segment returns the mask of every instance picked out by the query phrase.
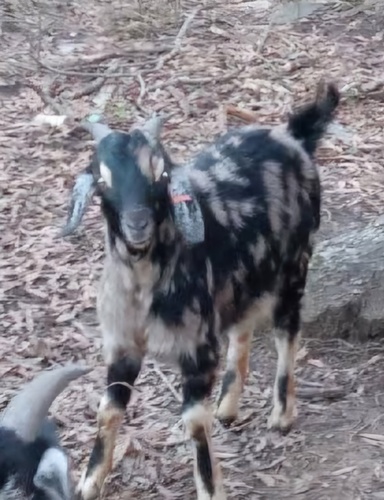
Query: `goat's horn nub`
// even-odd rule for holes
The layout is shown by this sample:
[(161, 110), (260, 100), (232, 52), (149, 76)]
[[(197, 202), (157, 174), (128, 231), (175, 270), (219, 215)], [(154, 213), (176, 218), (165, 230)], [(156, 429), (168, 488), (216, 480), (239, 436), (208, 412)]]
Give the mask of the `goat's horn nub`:
[(163, 126), (164, 121), (164, 117), (160, 115), (154, 114), (153, 114), (151, 118), (150, 118), (140, 127), (143, 132), (148, 134), (151, 138), (156, 140), (159, 138), (162, 126)]
[(111, 128), (107, 125), (101, 123), (95, 122), (97, 123), (92, 123), (87, 121), (83, 121), (82, 123), (82, 127), (90, 133), (98, 144), (103, 138), (107, 136), (113, 132)]
[(19, 437), (28, 442), (33, 441), (36, 437), (42, 422), (47, 415), (50, 407), (55, 399), (67, 386), (70, 382), (91, 371), (90, 368), (73, 365), (70, 365), (50, 371), (46, 371), (41, 374), (25, 385), (17, 395), (12, 399), (3, 413), (0, 417), (0, 426), (13, 430), (17, 433)]

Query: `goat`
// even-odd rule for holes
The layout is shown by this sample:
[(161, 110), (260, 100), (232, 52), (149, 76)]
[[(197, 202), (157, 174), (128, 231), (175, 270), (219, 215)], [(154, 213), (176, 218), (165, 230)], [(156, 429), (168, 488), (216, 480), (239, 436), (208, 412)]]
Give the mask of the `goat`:
[(212, 390), (219, 361), (219, 341), (225, 331), (229, 338), (227, 364), (216, 414), (226, 426), (237, 417), (239, 400), (247, 374), (252, 333), (263, 317), (273, 320), (278, 359), (274, 393), (274, 405), (268, 426), (285, 431), (290, 429), (295, 417), (295, 396), (294, 367), (300, 327), (300, 305), (304, 292), (308, 264), (312, 253), (313, 237), (319, 226), (321, 196), (319, 175), (313, 159), (316, 148), (339, 103), (339, 92), (333, 83), (319, 85), (316, 99), (291, 115), (287, 123), (276, 127), (247, 126), (227, 132), (185, 166), (174, 166), (159, 140), (161, 121), (156, 117), (129, 132), (113, 131), (105, 124), (85, 124), (98, 144), (90, 164), (78, 177), (73, 189), (67, 223), (62, 234), (71, 234), (79, 226), (92, 194), (99, 194), (106, 228), (106, 256), (97, 303), (97, 308), (103, 339), (104, 358), (108, 368), (107, 387), (98, 409), (98, 435), (87, 467), (78, 486), (79, 492), (85, 500), (97, 499), (111, 467), (116, 435), (146, 354), (165, 355), (177, 362), (182, 372), (183, 395), (182, 416), (194, 449), (194, 474), (198, 500), (223, 500), (225, 496), (219, 465), (214, 457), (210, 435), (211, 412), (205, 402)]
[(69, 382), (91, 370), (72, 365), (44, 372), (27, 384), (13, 399), (0, 417), (0, 500), (72, 500), (72, 491), (69, 474), (68, 458), (60, 445), (55, 426), (52, 420), (46, 418), (49, 408), (54, 400), (65, 388)]

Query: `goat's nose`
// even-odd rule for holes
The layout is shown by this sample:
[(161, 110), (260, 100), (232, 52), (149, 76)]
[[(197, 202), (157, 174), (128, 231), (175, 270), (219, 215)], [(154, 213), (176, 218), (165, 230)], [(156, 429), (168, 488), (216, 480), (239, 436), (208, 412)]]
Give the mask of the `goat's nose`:
[(143, 209), (139, 209), (131, 211), (125, 218), (127, 224), (131, 229), (142, 230), (146, 228), (149, 224), (150, 217), (150, 213), (148, 209), (144, 208)]
[(141, 219), (136, 222), (135, 227), (142, 230), (143, 229), (145, 229), (148, 225), (148, 219)]

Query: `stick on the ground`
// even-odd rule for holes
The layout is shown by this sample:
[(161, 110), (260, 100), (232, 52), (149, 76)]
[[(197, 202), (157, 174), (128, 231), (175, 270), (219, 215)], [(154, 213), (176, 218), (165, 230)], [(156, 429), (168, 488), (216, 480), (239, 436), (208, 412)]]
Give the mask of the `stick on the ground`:
[(346, 395), (350, 393), (350, 387), (333, 386), (335, 387), (323, 388), (313, 388), (309, 389), (297, 388), (297, 397), (301, 399), (310, 400), (343, 399)]
[(252, 112), (244, 109), (239, 108), (233, 105), (228, 105), (226, 108), (226, 112), (227, 116), (233, 116), (238, 118), (247, 123), (255, 123), (257, 120), (256, 114)]
[(137, 104), (140, 106), (142, 105), (142, 101), (146, 93), (146, 88), (145, 83), (140, 73), (138, 73), (137, 77), (139, 82), (140, 88), (140, 92), (139, 96), (137, 100)]
[(124, 57), (131, 54), (157, 54), (170, 51), (172, 49), (172, 45), (157, 45), (140, 47), (140, 46), (133, 44), (133, 45), (123, 50), (115, 50), (107, 52), (103, 54), (94, 54), (81, 56), (77, 59), (70, 59), (68, 64), (71, 66), (67, 68), (70, 69), (75, 67), (79, 67), (79, 65), (92, 65), (99, 64), (104, 61), (109, 61), (110, 59), (114, 59)]
[(158, 83), (150, 86), (147, 90), (148, 92), (159, 89), (168, 87), (169, 85), (173, 85), (179, 83), (192, 85), (209, 84), (218, 82), (223, 83), (231, 80), (236, 78), (241, 72), (243, 68), (240, 68), (228, 73), (223, 75), (219, 75), (212, 77), (191, 77), (181, 76), (173, 77), (167, 81)]
[(53, 111), (59, 115), (65, 115), (67, 114), (65, 108), (64, 110), (64, 106), (60, 104), (50, 97), (44, 90), (41, 85), (34, 84), (33, 82), (27, 82), (26, 85), (28, 87), (35, 91), (39, 96), (45, 105), (49, 106)]
[(201, 8), (195, 8), (187, 17), (184, 22), (177, 35), (175, 39), (175, 45), (171, 52), (167, 54), (163, 57), (159, 59), (158, 63), (156, 66), (155, 71), (160, 69), (164, 66), (165, 62), (169, 61), (180, 49), (182, 40), (185, 36), (190, 25), (197, 14)]
[(97, 78), (84, 87), (84, 88), (74, 92), (68, 96), (68, 100), (78, 99), (87, 95), (89, 95), (101, 89), (109, 75), (113, 73), (117, 69), (118, 65), (118, 61), (113, 61), (107, 69), (104, 75)]
[(180, 403), (182, 402), (182, 398), (181, 397), (177, 392), (166, 376), (162, 371), (156, 361), (153, 361), (153, 368), (157, 375), (160, 377), (177, 401)]

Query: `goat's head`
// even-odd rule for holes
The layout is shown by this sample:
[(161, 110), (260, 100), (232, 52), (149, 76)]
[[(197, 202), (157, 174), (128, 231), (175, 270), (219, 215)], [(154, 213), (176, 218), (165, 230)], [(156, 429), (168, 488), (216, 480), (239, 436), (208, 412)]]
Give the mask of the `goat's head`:
[[(12, 433), (17, 437), (19, 446), (25, 446), (26, 454), (20, 465), (21, 470), (12, 470), (12, 473), (18, 475), (20, 483), (26, 486), (32, 481), (35, 489), (40, 494), (39, 498), (69, 500), (72, 496), (72, 490), (69, 471), (68, 460), (63, 450), (50, 438), (46, 445), (42, 446), (41, 438), (44, 434), (47, 413), (53, 401), (66, 387), (71, 381), (89, 372), (90, 369), (74, 365), (71, 365), (44, 372), (27, 384), (23, 388), (10, 402), (4, 412), (0, 416), (0, 429)], [(39, 462), (29, 465), (27, 456), (33, 457), (33, 461)], [(10, 454), (17, 453), (18, 450), (10, 450)], [(40, 439), (39, 443), (35, 445), (36, 440)], [(27, 452), (33, 448), (34, 452)], [(8, 498), (6, 493), (4, 498)]]
[[(72, 200), (67, 224), (61, 233), (63, 236), (73, 233), (80, 223), (90, 200), (95, 192), (101, 196), (103, 210), (113, 234), (123, 240), (131, 253), (144, 252), (149, 248), (157, 227), (170, 213), (175, 215), (176, 221), (187, 240), (191, 240), (191, 221), (186, 221), (184, 204), (189, 203), (188, 214), (202, 226), (202, 218), (196, 203), (188, 193), (189, 188), (187, 179), (180, 179), (180, 174), (173, 175), (175, 182), (171, 183), (172, 163), (160, 143), (159, 138), (162, 121), (157, 115), (146, 122), (143, 126), (132, 129), (129, 133), (111, 130), (107, 125), (86, 123), (85, 127), (93, 136), (97, 144), (97, 148), (90, 166), (78, 176), (72, 195)], [(176, 198), (171, 194), (182, 195)]]

